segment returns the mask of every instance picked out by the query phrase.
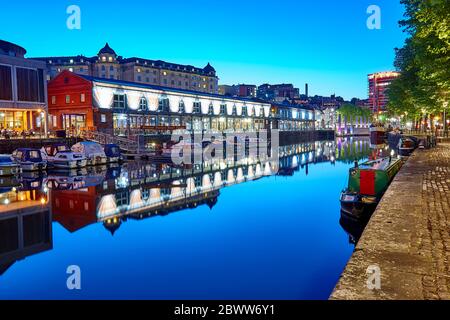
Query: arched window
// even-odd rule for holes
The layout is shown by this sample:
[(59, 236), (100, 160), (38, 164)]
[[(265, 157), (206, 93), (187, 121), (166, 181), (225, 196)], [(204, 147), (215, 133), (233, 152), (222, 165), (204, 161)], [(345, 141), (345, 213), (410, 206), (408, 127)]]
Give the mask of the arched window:
[(248, 116), (248, 111), (247, 106), (243, 106), (242, 109), (242, 116)]
[(139, 111), (145, 111), (149, 108), (148, 107), (147, 101), (145, 97), (142, 97), (140, 100), (139, 107)]
[(179, 105), (179, 113), (185, 113), (185, 105), (183, 101), (181, 101)]
[(213, 104), (210, 104), (209, 107), (208, 111), (208, 115), (214, 115), (214, 109)]

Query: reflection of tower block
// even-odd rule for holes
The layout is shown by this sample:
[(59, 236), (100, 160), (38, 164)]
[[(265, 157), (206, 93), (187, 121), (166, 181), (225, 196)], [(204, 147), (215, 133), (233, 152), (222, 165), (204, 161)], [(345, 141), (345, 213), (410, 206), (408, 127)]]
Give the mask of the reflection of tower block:
[(0, 219), (0, 276), (17, 261), (22, 260), (29, 256), (43, 252), (52, 249), (52, 219), (50, 210), (39, 201), (25, 200), (10, 204), (10, 206), (22, 207), (19, 211), (15, 210), (10, 212), (2, 212)]

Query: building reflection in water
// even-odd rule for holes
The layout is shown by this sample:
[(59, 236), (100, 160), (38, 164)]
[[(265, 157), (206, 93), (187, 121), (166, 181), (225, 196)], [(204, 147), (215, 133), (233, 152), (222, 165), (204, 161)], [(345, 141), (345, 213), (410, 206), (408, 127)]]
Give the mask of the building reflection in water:
[(0, 192), (0, 276), (17, 261), (32, 255), (52, 249), (52, 228), (51, 224), (52, 220), (51, 212), (48, 201), (47, 193), (43, 191), (34, 189), (24, 190), (22, 186), (4, 187), (5, 180), (0, 178), (2, 185)]
[(336, 162), (352, 163), (356, 159), (367, 158), (370, 154), (370, 144), (368, 140), (338, 139), (339, 140), (297, 144), (280, 147), (278, 165), (269, 159), (250, 156), (238, 161), (233, 158), (219, 159), (207, 161), (200, 165), (178, 167), (165, 164), (154, 164), (142, 162), (129, 162), (121, 166), (113, 167), (97, 167), (77, 172), (57, 173), (50, 173), (45, 178), (31, 174), (23, 176), (20, 180), (14, 179), (0, 179), (0, 274), (16, 261), (26, 257), (52, 248), (51, 221), (56, 221), (71, 233), (95, 223), (101, 223), (112, 235), (129, 219), (140, 220), (155, 216), (160, 216), (187, 209), (192, 209), (205, 205), (212, 209), (217, 203), (222, 188), (256, 180), (275, 175), (289, 177), (302, 170), (307, 175), (312, 164), (326, 162), (334, 166)]

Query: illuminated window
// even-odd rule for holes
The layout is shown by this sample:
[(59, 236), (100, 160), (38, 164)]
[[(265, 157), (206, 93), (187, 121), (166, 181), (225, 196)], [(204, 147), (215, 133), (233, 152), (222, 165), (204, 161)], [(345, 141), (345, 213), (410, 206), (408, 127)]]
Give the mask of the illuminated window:
[(70, 95), (66, 95), (65, 99), (66, 103), (66, 104), (70, 104)]
[(82, 94), (81, 95), (80, 100), (82, 103), (86, 102), (86, 97), (84, 93)]

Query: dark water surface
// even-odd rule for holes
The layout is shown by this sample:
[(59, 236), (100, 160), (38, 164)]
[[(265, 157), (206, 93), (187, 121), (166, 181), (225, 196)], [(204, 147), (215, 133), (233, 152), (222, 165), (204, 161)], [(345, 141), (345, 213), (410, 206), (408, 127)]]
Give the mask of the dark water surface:
[[(257, 159), (249, 159), (240, 163), (226, 162), (189, 168), (181, 168), (132, 162), (116, 168), (98, 168), (76, 174), (49, 173), (46, 178), (24, 177), (16, 186), (14, 181), (4, 181), (0, 197), (0, 299), (299, 299), (327, 299), (353, 251), (349, 236), (340, 224), (339, 194), (346, 185), (348, 172), (355, 158), (366, 159), (372, 151), (368, 140), (355, 138), (282, 147), (279, 173), (271, 172), (271, 165)], [(81, 269), (81, 291), (67, 290), (67, 266), (76, 265)]]

